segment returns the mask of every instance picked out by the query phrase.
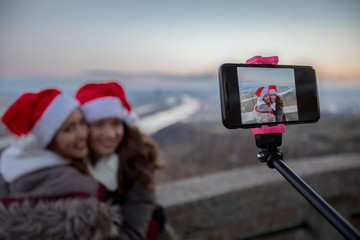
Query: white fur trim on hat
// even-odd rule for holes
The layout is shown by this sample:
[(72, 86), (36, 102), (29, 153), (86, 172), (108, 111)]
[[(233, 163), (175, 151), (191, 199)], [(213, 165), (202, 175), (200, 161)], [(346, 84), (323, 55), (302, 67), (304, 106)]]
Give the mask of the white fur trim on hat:
[(15, 137), (17, 138), (13, 139), (12, 144), (18, 147), (19, 149), (24, 150), (29, 150), (39, 148), (39, 143), (38, 139), (35, 134), (34, 134), (30, 132), (26, 135), (22, 135), (19, 137)]
[(79, 102), (75, 99), (63, 93), (61, 93), (53, 99), (53, 100), (46, 109), (39, 119), (35, 124), (31, 131), (38, 139), (40, 147), (45, 148), (51, 141), (57, 131), (61, 126), (74, 109), (79, 106)]
[(264, 96), (268, 90), (267, 91), (267, 87), (263, 89), (259, 98), (263, 101)]
[(270, 89), (269, 91), (269, 95), (274, 94), (279, 95), (277, 93), (274, 89)]
[(106, 118), (116, 118), (120, 119), (124, 121), (129, 125), (134, 125), (138, 119), (137, 115), (133, 112), (129, 112), (123, 105), (120, 99), (116, 97), (107, 97), (97, 98), (93, 100), (88, 102), (81, 106), (81, 109), (84, 115), (85, 120), (90, 123), (96, 121)]
[(260, 95), (260, 96), (259, 98), (258, 96), (257, 103), (256, 105), (261, 106), (259, 105), (266, 104), (263, 99), (265, 94), (266, 94), (267, 91), (268, 93), (267, 87), (263, 89)]

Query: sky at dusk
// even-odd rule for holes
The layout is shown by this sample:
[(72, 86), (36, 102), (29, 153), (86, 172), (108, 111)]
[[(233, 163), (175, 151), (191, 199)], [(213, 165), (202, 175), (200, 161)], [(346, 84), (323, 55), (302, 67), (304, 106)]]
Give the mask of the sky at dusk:
[(250, 68), (244, 67), (246, 68), (238, 68), (237, 71), (239, 81), (243, 84), (244, 84), (248, 83), (252, 85), (255, 83), (259, 84), (261, 86), (268, 85), (270, 84), (266, 82), (271, 82), (271, 84), (282, 85), (295, 84), (294, 74), (294, 70), (289, 68), (261, 68), (263, 69), (255, 68)]
[(280, 64), (311, 65), (316, 69), (319, 79), (326, 82), (352, 84), (360, 85), (360, 0), (305, 0), (299, 1), (260, 0), (252, 1), (236, 0), (177, 1), (171, 0), (137, 1), (123, 0), (91, 1), (68, 0), (58, 1), (20, 0), (12, 1), (0, 0), (0, 81), (8, 81), (19, 78), (90, 78), (96, 75), (115, 77), (122, 74), (158, 74), (185, 77), (191, 75), (216, 74), (219, 66), (226, 62), (244, 62), (249, 58), (256, 55), (270, 56), (275, 55), (279, 56)]

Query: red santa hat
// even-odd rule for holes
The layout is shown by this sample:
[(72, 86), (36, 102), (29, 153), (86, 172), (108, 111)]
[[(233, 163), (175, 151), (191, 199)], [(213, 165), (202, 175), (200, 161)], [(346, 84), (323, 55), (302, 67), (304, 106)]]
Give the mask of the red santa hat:
[(278, 95), (278, 93), (276, 85), (271, 85), (268, 87), (269, 95), (274, 94)]
[(262, 87), (258, 88), (255, 92), (256, 96), (262, 101), (265, 95), (265, 94), (268, 90), (264, 87)]
[(19, 147), (24, 149), (41, 147), (39, 148), (46, 148), (53, 138), (55, 134), (69, 115), (80, 104), (75, 99), (63, 93), (57, 89), (50, 88), (35, 92), (25, 92), (8, 108), (2, 117), (2, 121), (10, 132), (18, 136), (15, 142)]
[(106, 118), (117, 118), (123, 120), (127, 124), (131, 126), (135, 124), (138, 119), (137, 115), (133, 111), (131, 106), (126, 97), (125, 92), (121, 85), (116, 82), (108, 82), (104, 83), (90, 83), (86, 84), (79, 89), (76, 94), (76, 98), (80, 101), (81, 107), (84, 117), (87, 122), (92, 122), (100, 120)]

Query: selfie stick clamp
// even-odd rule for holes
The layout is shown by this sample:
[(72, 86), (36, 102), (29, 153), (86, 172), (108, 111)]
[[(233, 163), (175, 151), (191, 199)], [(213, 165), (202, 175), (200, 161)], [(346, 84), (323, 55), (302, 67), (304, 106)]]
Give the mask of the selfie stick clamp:
[[(289, 181), (305, 198), (319, 212), (347, 239), (356, 240), (360, 240), (360, 236), (357, 230), (350, 224), (319, 195), (283, 162), (283, 154), (278, 147), (282, 145), (282, 133), (286, 131), (285, 127), (282, 123), (276, 126), (262, 126), (258, 128), (252, 128), (251, 130), (255, 137), (257, 147), (261, 149), (257, 156), (261, 162), (266, 162), (269, 168), (276, 168), (285, 179)], [(278, 61), (278, 57), (269, 57), (267, 58), (259, 56), (255, 56), (247, 61), (246, 63), (255, 64), (269, 64), (276, 65)]]
[(261, 149), (261, 150), (257, 156), (261, 162), (266, 162), (269, 168), (274, 168), (273, 162), (278, 159), (283, 159), (283, 154), (278, 147), (282, 145), (282, 132), (285, 132), (285, 126), (283, 124), (273, 127), (263, 126), (260, 128), (253, 128), (252, 131), (255, 136), (256, 146)]

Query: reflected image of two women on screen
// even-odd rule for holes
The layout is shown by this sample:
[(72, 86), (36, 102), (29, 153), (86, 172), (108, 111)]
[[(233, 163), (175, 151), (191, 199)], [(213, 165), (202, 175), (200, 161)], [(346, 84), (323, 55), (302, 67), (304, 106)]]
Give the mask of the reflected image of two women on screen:
[(266, 68), (268, 69), (246, 68), (242, 67), (237, 69), (239, 88), (241, 114), (242, 124), (265, 123), (292, 121), (296, 121), (299, 119), (298, 114), (298, 109), (296, 97), (296, 92), (294, 70), (289, 68)]

